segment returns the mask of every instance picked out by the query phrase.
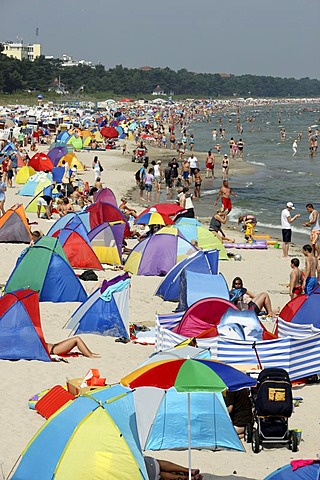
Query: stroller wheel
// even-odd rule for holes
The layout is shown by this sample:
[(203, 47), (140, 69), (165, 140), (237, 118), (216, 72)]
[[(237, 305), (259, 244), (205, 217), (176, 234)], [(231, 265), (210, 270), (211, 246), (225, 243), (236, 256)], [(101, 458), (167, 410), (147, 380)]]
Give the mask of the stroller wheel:
[(252, 451), (255, 453), (259, 453), (260, 451), (260, 436), (258, 428), (257, 430), (253, 431), (252, 438)]
[(245, 443), (250, 443), (252, 442), (253, 432), (253, 426), (252, 422), (251, 422), (246, 425), (244, 435), (244, 440), (247, 442)]
[(291, 432), (290, 434), (289, 445), (289, 449), (293, 451), (291, 452), (297, 452), (298, 450), (298, 441), (297, 437), (294, 432)]

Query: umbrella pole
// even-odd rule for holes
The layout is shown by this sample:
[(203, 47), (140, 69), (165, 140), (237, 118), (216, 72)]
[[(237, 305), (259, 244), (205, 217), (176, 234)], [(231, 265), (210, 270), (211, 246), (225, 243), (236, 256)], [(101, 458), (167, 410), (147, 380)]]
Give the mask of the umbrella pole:
[(189, 480), (191, 480), (191, 416), (190, 409), (191, 411), (190, 404), (190, 392), (188, 392), (188, 458)]

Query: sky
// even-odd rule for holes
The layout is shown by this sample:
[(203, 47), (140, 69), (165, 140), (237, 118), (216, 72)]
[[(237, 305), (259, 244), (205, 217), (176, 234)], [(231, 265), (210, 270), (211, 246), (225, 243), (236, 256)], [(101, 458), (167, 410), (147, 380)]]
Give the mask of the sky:
[(0, 0), (0, 41), (14, 41), (21, 37), (25, 43), (36, 43), (36, 29), (39, 28), (39, 38), (43, 55), (51, 55), (57, 58), (65, 54), (72, 56), (75, 60), (85, 60), (100, 63), (108, 69), (118, 65), (130, 68), (136, 68), (147, 65), (154, 67), (168, 67), (174, 70), (185, 68), (193, 72), (246, 74), (301, 78), (306, 77), (320, 79), (319, 49), (320, 45), (320, 0), (121, 0), (69, 0)]

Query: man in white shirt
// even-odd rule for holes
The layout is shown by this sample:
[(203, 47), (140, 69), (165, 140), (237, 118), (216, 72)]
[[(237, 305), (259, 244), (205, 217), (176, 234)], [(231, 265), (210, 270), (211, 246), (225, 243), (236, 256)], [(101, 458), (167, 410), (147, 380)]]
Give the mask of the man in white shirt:
[(295, 208), (292, 202), (288, 202), (285, 209), (282, 210), (281, 215), (282, 241), (283, 239), (283, 257), (288, 257), (289, 247), (289, 245), (291, 241), (292, 234), (291, 223), (301, 216), (299, 215), (301, 214), (297, 214), (292, 217), (291, 216), (291, 211), (295, 209)]
[(194, 176), (197, 168), (198, 168), (198, 159), (194, 155), (192, 151), (191, 154), (187, 161), (188, 161), (190, 169), (190, 174), (192, 181), (194, 180)]

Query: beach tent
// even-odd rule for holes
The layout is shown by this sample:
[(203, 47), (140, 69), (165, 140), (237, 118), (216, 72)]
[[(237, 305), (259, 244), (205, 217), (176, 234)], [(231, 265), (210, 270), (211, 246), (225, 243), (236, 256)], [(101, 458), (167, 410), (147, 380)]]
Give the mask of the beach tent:
[[(242, 340), (263, 340), (264, 336), (265, 327), (262, 326), (259, 319), (254, 310), (246, 310), (242, 311), (228, 308), (221, 318), (218, 327), (218, 333), (229, 338), (238, 338)], [(265, 339), (270, 339), (273, 337), (267, 336)]]
[(32, 196), (36, 195), (45, 188), (51, 185), (52, 183), (52, 177), (50, 173), (40, 172), (38, 172), (31, 176), (19, 192), (19, 195), (24, 196)]
[(218, 256), (219, 254), (217, 250), (211, 250), (205, 251), (199, 250), (182, 260), (170, 270), (160, 284), (155, 294), (155, 295), (160, 297), (167, 301), (179, 301), (179, 289), (181, 273), (185, 270), (211, 275), (216, 275), (218, 272)]
[(71, 144), (75, 150), (81, 150), (83, 147), (83, 142), (81, 136), (76, 136), (78, 135), (74, 134), (68, 139), (67, 144)]
[(0, 359), (15, 360), (25, 359), (26, 360), (34, 360), (51, 361), (47, 348), (43, 335), (41, 325), (38, 294), (34, 291), (29, 289), (22, 289), (7, 294), (0, 298)]
[(32, 438), (23, 452), (11, 479), (16, 480), (29, 479), (32, 471), (32, 480), (109, 480), (113, 479), (130, 480), (148, 480), (147, 474), (136, 429), (135, 412), (132, 391), (119, 385), (90, 391), (90, 395), (85, 394), (66, 404), (55, 414), (51, 416)]
[(54, 167), (51, 172), (53, 180), (56, 184), (61, 184), (65, 173), (65, 169), (62, 165), (61, 167)]
[(62, 162), (64, 161), (69, 164), (70, 169), (71, 168), (75, 166), (76, 166), (78, 171), (81, 170), (81, 171), (84, 170), (84, 166), (80, 161), (74, 152), (70, 152), (65, 155), (66, 156), (61, 157), (57, 165), (58, 166), (62, 166), (63, 164)]
[(30, 243), (31, 239), (30, 227), (29, 227), (25, 213), (23, 205), (17, 204), (10, 208), (6, 212), (0, 219), (0, 243)]
[(78, 211), (76, 212), (71, 212), (66, 214), (65, 216), (58, 218), (48, 231), (47, 236), (53, 236), (55, 232), (62, 230), (73, 218), (77, 218), (80, 219), (84, 226), (87, 232), (90, 230), (89, 219), (89, 214), (83, 211)]
[(221, 273), (215, 275), (211, 275), (189, 271), (184, 269), (180, 275), (179, 296), (179, 303), (176, 311), (184, 311), (198, 300), (214, 296), (215, 297), (227, 300), (230, 298), (228, 286), (224, 277)]
[(193, 254), (196, 250), (192, 244), (186, 240), (176, 227), (164, 227), (154, 234), (139, 242), (132, 250), (125, 264), (124, 269), (129, 272), (138, 275), (157, 275), (162, 276), (167, 274), (171, 269), (175, 265), (181, 260), (189, 255)]
[(279, 314), (279, 318), (285, 321), (290, 322), (294, 324), (298, 324), (302, 325), (307, 324), (313, 324), (314, 327), (320, 328), (320, 285), (309, 295), (304, 294), (296, 297), (288, 302), (283, 308)]
[(40, 171), (51, 171), (54, 166), (55, 166), (49, 157), (45, 153), (41, 152), (38, 152), (40, 153), (36, 153), (30, 160), (28, 165), (35, 169), (33, 170)]
[(119, 209), (119, 208), (111, 203), (107, 202), (102, 202), (98, 201), (86, 207), (85, 212), (89, 212), (89, 216), (90, 230), (106, 222), (110, 223), (119, 222), (125, 222), (125, 227), (124, 236), (126, 237), (130, 236), (130, 228), (127, 219)]
[[(177, 392), (175, 388), (164, 390), (152, 387), (140, 387), (133, 392), (137, 424), (140, 441), (143, 450), (188, 449), (189, 444), (188, 437), (188, 392)], [(191, 448), (213, 450), (224, 448), (245, 451), (233, 426), (221, 393), (214, 393), (192, 392), (190, 399)]]
[(94, 197), (94, 202), (105, 202), (110, 203), (116, 206), (117, 206), (117, 203), (116, 198), (113, 192), (110, 188), (104, 188), (94, 193), (93, 199)]
[(56, 140), (58, 142), (61, 144), (67, 144), (67, 143), (71, 136), (66, 130), (64, 130), (57, 135)]
[(282, 467), (273, 472), (267, 476), (264, 480), (320, 480), (320, 459), (308, 459), (306, 460), (302, 459), (300, 460), (292, 460), (289, 464)]
[[(44, 188), (40, 189), (36, 188), (37, 193), (36, 194), (33, 198), (27, 205), (24, 210), (29, 213), (35, 213), (38, 211), (37, 200), (40, 196), (46, 195), (51, 197), (52, 195), (52, 187), (53, 189), (52, 183)], [(40, 212), (45, 214), (46, 210), (45, 207), (41, 206)], [(41, 186), (39, 183), (39, 187)]]
[(115, 337), (124, 337), (129, 338), (129, 298), (130, 278), (128, 274), (124, 274), (115, 277), (109, 280), (104, 280), (102, 286), (93, 292), (88, 298), (73, 314), (66, 328), (72, 329), (74, 334), (89, 333), (95, 333)]
[[(178, 228), (184, 236), (186, 238), (191, 242), (191, 240), (196, 240), (200, 248), (205, 249), (215, 249), (219, 251), (219, 260), (228, 260), (227, 252), (223, 244), (218, 237), (208, 230), (208, 229), (195, 219), (183, 219), (182, 217), (181, 221), (175, 223), (176, 228)], [(187, 222), (184, 221), (187, 220)]]
[(88, 235), (92, 247), (100, 262), (112, 265), (122, 265), (122, 247), (125, 228), (126, 226), (124, 222), (119, 222), (111, 224), (104, 222), (103, 224), (99, 225), (91, 230)]
[(16, 184), (25, 184), (31, 176), (33, 176), (36, 172), (31, 166), (27, 166), (25, 165), (21, 168), (20, 168), (16, 176), (15, 180)]
[(97, 256), (92, 248), (85, 228), (81, 220), (78, 216), (75, 216), (60, 230), (53, 233), (52, 237), (58, 238), (69, 261), (70, 265), (74, 268), (104, 270)]
[(172, 330), (175, 332), (186, 337), (201, 336), (207, 331), (207, 336), (212, 337), (216, 336), (218, 333), (216, 328), (225, 312), (230, 308), (238, 310), (234, 304), (225, 299), (212, 297), (213, 298), (206, 298), (198, 301), (189, 307), (187, 311), (184, 314), (179, 324)]
[(57, 146), (51, 149), (47, 154), (48, 156), (51, 160), (55, 167), (56, 166), (57, 166), (60, 159), (68, 153), (68, 151), (66, 147), (61, 145), (62, 146)]
[(29, 288), (38, 292), (40, 301), (63, 302), (82, 302), (86, 300), (87, 295), (82, 285), (72, 269), (58, 239), (50, 237), (44, 236), (37, 241), (34, 246), (29, 247), (22, 256), (19, 257), (16, 265), (9, 278), (5, 287), (5, 292), (8, 293), (18, 289)]

